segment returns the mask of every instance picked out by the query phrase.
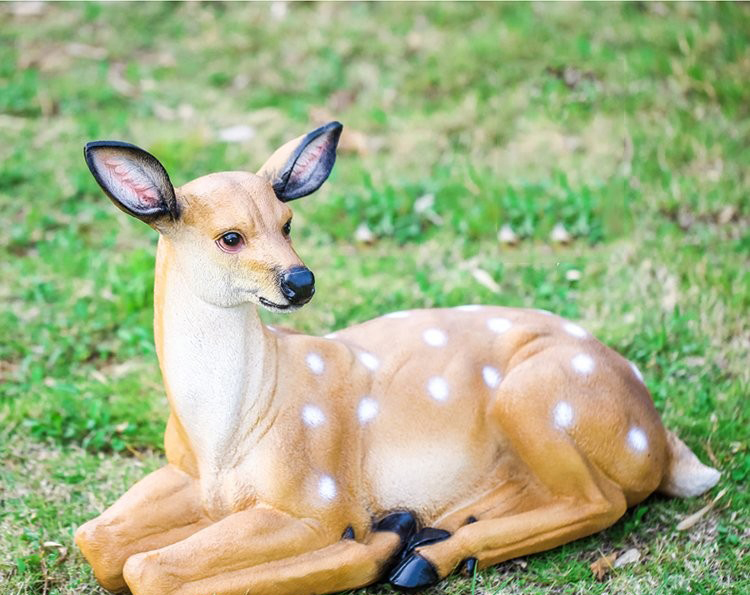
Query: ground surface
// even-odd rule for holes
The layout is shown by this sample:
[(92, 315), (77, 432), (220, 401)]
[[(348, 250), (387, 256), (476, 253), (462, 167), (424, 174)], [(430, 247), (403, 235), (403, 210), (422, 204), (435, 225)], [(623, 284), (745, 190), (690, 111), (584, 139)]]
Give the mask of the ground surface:
[[(333, 178), (322, 193), (295, 204), (295, 246), (319, 279), (315, 301), (285, 323), (317, 334), (396, 309), (484, 302), (545, 308), (575, 319), (640, 366), (665, 421), (703, 458), (724, 471), (722, 482), (711, 494), (688, 502), (652, 497), (607, 531), (567, 546), (480, 572), (475, 581), (453, 576), (428, 593), (747, 593), (750, 589), (748, 561), (750, 377), (750, 13), (748, 5), (494, 5), (128, 4), (0, 4), (0, 496), (0, 583), (3, 593), (101, 593), (71, 541), (74, 528), (103, 509), (137, 479), (160, 464), (165, 403), (152, 344), (152, 270), (156, 236), (149, 228), (116, 212), (95, 185), (81, 158), (83, 142), (101, 138), (128, 139), (159, 155), (177, 184), (213, 170), (256, 168), (276, 145), (335, 116), (348, 130)], [(588, 567), (598, 556), (636, 548), (641, 559), (596, 581)], [(675, 524), (710, 501), (723, 487), (727, 493), (690, 531), (679, 532)], [(519, 239), (515, 246), (498, 241), (498, 231), (507, 224)], [(361, 592), (389, 593), (387, 586)]]

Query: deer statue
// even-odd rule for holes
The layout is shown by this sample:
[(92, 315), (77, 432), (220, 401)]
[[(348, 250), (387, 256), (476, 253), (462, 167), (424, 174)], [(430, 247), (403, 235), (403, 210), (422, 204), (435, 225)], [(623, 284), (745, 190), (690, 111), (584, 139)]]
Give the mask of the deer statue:
[(639, 370), (576, 324), (544, 311), (478, 305), (394, 312), (320, 338), (263, 325), (256, 308), (292, 313), (312, 299), (315, 279), (294, 251), (290, 238), (292, 213), (287, 203), (316, 191), (331, 173), (342, 125), (334, 121), (280, 147), (256, 174), (236, 171), (208, 174), (175, 189), (164, 167), (148, 152), (124, 142), (100, 141), (85, 145), (85, 158), (94, 178), (117, 207), (159, 231), (155, 279), (155, 342), (170, 408), (165, 434), (166, 465), (139, 481), (107, 510), (78, 529), (74, 538), (104, 589), (144, 595), (295, 595), (332, 593), (385, 580), (400, 588), (429, 586), (459, 568), (465, 572), (554, 547), (607, 528), (655, 490), (678, 497), (697, 496), (718, 483), (720, 472), (701, 464), (689, 448), (663, 426)]

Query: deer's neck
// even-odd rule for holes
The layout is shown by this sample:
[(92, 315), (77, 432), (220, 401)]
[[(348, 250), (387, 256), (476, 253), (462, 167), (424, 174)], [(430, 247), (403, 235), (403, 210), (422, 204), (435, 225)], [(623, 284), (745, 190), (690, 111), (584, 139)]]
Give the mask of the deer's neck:
[(271, 406), (273, 369), (273, 347), (266, 334), (255, 307), (250, 304), (224, 308), (209, 304), (191, 291), (179, 269), (170, 260), (170, 247), (160, 240), (155, 289), (155, 335), (160, 363), (171, 408), (184, 429), (197, 461), (200, 473), (215, 473), (232, 465), (243, 454), (238, 446), (252, 444), (252, 434), (259, 429)]

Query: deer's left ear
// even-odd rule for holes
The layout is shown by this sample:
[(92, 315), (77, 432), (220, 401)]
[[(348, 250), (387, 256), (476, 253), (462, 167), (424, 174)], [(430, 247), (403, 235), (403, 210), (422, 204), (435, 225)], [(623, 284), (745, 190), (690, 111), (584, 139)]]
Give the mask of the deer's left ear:
[(329, 176), (336, 159), (336, 149), (343, 126), (338, 122), (333, 121), (299, 138), (287, 143), (277, 150), (259, 170), (258, 175), (264, 177), (270, 181), (277, 196), (281, 201), (286, 202), (311, 194), (318, 189)]

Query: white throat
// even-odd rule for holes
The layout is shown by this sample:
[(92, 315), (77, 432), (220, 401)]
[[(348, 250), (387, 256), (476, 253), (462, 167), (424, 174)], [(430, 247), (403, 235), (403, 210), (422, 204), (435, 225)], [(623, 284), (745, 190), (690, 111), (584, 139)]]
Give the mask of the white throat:
[(246, 451), (237, 447), (254, 444), (251, 435), (265, 416), (270, 406), (271, 388), (269, 380), (273, 377), (272, 360), (263, 327), (254, 304), (244, 304), (233, 307), (220, 307), (207, 303), (191, 291), (178, 268), (173, 268), (167, 272), (164, 286), (162, 371), (172, 399), (172, 407), (187, 434), (197, 459), (201, 475), (210, 475), (234, 466)]

